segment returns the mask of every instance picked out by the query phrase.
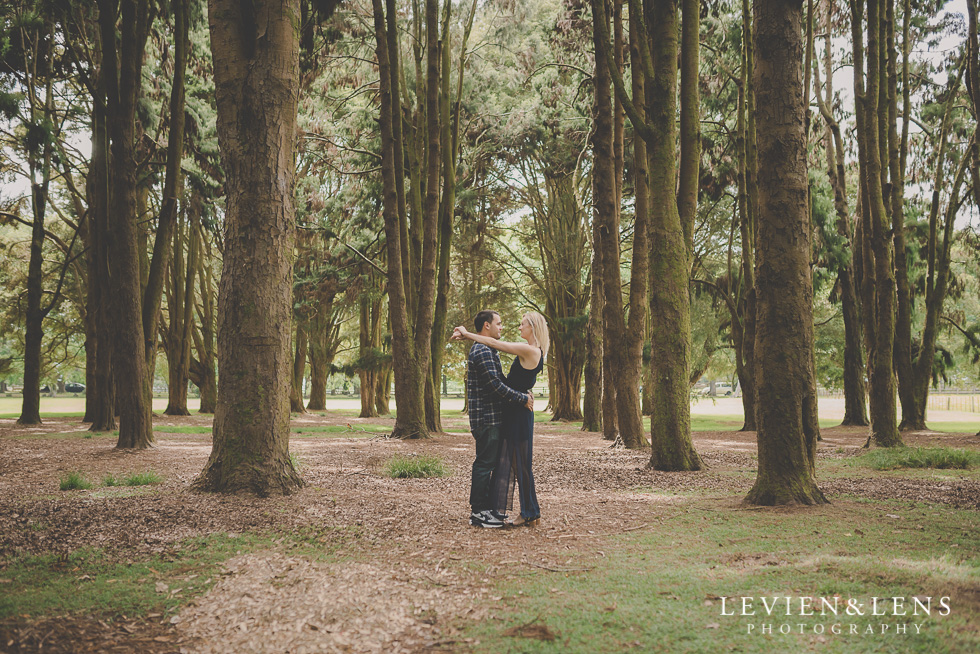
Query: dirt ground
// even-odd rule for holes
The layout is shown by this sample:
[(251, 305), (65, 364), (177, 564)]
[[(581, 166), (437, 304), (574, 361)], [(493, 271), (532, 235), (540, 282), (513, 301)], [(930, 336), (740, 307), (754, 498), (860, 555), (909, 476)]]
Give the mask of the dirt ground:
[[(139, 619), (84, 615), (0, 623), (0, 651), (129, 652), (402, 652), (460, 650), (468, 647), (457, 629), (468, 621), (487, 618), (494, 603), (492, 580), (539, 570), (571, 571), (588, 569), (603, 556), (605, 537), (657, 526), (679, 509), (688, 491), (704, 492), (728, 509), (737, 509), (731, 497), (748, 492), (754, 477), (755, 433), (699, 432), (693, 439), (709, 470), (696, 473), (661, 473), (646, 468), (647, 454), (611, 449), (601, 436), (561, 424), (536, 424), (534, 474), (543, 516), (539, 527), (484, 531), (468, 526), (468, 487), (473, 448), (465, 417), (444, 418), (445, 435), (424, 441), (402, 442), (358, 432), (358, 424), (393, 424), (390, 418), (359, 419), (331, 414), (294, 417), (295, 426), (349, 425), (354, 439), (343, 434), (293, 438), (290, 445), (307, 486), (289, 497), (265, 499), (193, 493), (188, 487), (210, 455), (210, 434), (169, 433), (167, 427), (210, 426), (210, 417), (156, 418), (157, 447), (141, 452), (115, 450), (113, 437), (82, 438), (86, 428), (75, 418), (49, 419), (39, 428), (18, 428), (12, 419), (0, 420), (0, 563), (15, 552), (66, 554), (82, 547), (98, 547), (122, 561), (170, 552), (187, 538), (215, 533), (267, 532), (284, 534), (314, 526), (329, 535), (323, 545), (339, 555), (355, 555), (344, 563), (322, 562), (276, 552), (242, 554), (230, 560), (213, 588), (172, 617), (153, 615)], [(820, 479), (820, 486), (831, 500), (842, 495), (907, 499), (980, 510), (980, 481), (863, 477)], [(59, 477), (77, 469), (93, 480), (151, 470), (166, 478), (163, 484), (130, 496), (58, 491)], [(452, 475), (440, 479), (393, 480), (380, 473), (384, 461), (397, 454), (435, 454), (448, 462)], [(866, 440), (866, 428), (825, 428), (817, 456), (836, 459), (856, 453)], [(906, 444), (979, 448), (980, 440), (975, 434), (906, 433)]]

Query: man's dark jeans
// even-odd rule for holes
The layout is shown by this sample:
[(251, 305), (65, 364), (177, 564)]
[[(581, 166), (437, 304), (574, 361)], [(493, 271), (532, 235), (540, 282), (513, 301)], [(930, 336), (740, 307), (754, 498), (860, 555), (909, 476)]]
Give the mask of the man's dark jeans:
[(491, 479), (496, 466), (499, 453), (501, 428), (498, 424), (494, 426), (478, 427), (473, 430), (476, 447), (476, 457), (472, 466), (472, 476), (470, 502), (473, 513), (496, 508), (491, 505)]

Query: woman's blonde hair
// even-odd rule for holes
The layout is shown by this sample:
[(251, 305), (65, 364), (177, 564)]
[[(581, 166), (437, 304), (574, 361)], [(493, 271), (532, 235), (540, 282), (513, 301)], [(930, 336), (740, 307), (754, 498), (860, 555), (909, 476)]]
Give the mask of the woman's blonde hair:
[(549, 330), (545, 318), (538, 312), (530, 311), (532, 312), (526, 312), (522, 318), (527, 318), (532, 329), (532, 333), (539, 347), (541, 348), (543, 357), (547, 357), (550, 344)]

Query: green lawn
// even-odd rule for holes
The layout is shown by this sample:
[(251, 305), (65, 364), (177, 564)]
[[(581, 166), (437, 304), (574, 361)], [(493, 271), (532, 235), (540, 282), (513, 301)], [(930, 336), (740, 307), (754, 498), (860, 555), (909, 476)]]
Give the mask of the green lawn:
[[(976, 512), (903, 502), (840, 502), (832, 506), (792, 510), (744, 510), (734, 506), (737, 497), (719, 503), (717, 499), (698, 498), (676, 508), (644, 530), (612, 538), (599, 557), (584, 562), (581, 557), (550, 563), (555, 572), (518, 566), (497, 583), (497, 594), (504, 598), (494, 618), (472, 626), (466, 635), (479, 640), (478, 652), (725, 652), (808, 651), (816, 647), (834, 652), (980, 652), (980, 630), (975, 595), (980, 579), (980, 521)], [(827, 598), (830, 603), (835, 595), (869, 606), (872, 598), (905, 597), (907, 616), (850, 616), (825, 610), (826, 615), (800, 616), (800, 597)], [(790, 597), (792, 617), (785, 616), (785, 598), (776, 614), (767, 617), (760, 598)], [(932, 596), (932, 615), (911, 616), (912, 597)], [(726, 598), (725, 614), (741, 611), (741, 597), (749, 597), (756, 615), (722, 615), (721, 596)], [(948, 595), (951, 613), (941, 616), (939, 600)], [(887, 612), (895, 613), (891, 600), (881, 602)], [(763, 625), (771, 625), (772, 635), (762, 635)], [(836, 624), (843, 634), (833, 634)], [(903, 623), (906, 634), (897, 633)]]

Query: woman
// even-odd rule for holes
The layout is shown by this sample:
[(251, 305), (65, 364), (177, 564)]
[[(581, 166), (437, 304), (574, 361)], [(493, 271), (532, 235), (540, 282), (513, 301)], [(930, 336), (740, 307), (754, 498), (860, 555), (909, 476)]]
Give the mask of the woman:
[[(499, 512), (512, 509), (515, 482), (519, 488), (521, 516), (506, 524), (514, 526), (530, 526), (539, 523), (540, 509), (537, 501), (532, 470), (533, 431), (534, 413), (524, 405), (506, 404), (503, 411), (502, 440), (500, 452), (492, 483), (492, 496)], [(534, 385), (538, 373), (542, 370), (549, 346), (549, 334), (546, 322), (542, 315), (535, 311), (523, 314), (519, 333), (526, 343), (507, 342), (469, 332), (462, 326), (455, 328), (454, 337), (470, 339), (506, 353), (516, 355), (505, 383), (519, 392), (529, 392)]]

